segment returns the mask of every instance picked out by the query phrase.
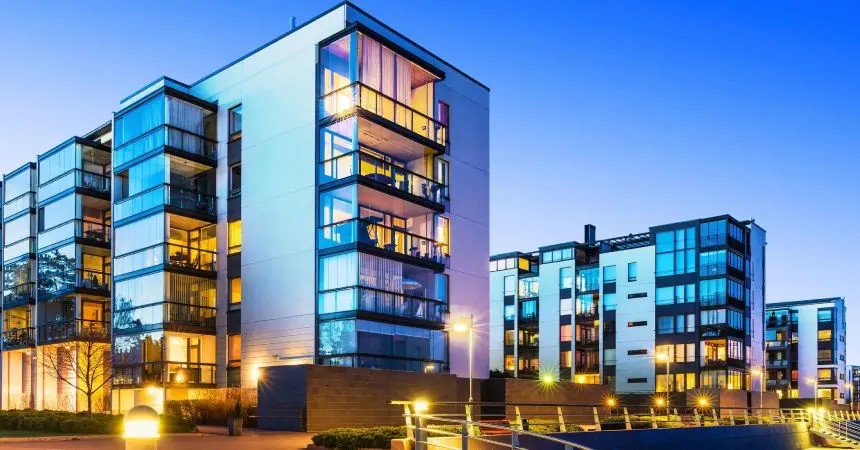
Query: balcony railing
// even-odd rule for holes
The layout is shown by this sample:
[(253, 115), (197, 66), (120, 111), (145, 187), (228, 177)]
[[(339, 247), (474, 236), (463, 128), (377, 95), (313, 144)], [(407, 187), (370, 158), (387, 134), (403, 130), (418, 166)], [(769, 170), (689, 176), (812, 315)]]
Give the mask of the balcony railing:
[(448, 196), (448, 190), (447, 186), (424, 176), (388, 162), (362, 151), (355, 151), (334, 158), (321, 163), (320, 176), (324, 181), (342, 179), (356, 174), (414, 196), (439, 204), (444, 204)]
[(768, 318), (766, 324), (767, 327), (787, 327), (790, 323), (788, 319), (787, 318), (777, 319), (773, 318)]
[(699, 300), (700, 306), (704, 307), (717, 306), (725, 305), (727, 298), (725, 293), (718, 293), (720, 294), (706, 295), (701, 295)]
[(172, 325), (198, 327), (215, 329), (216, 323), (216, 308), (212, 307), (200, 306), (178, 303), (164, 302), (164, 323)]
[(596, 320), (598, 317), (598, 313), (597, 309), (578, 311), (574, 317), (578, 320)]
[(163, 184), (121, 200), (115, 203), (114, 220), (121, 220), (162, 205), (168, 205), (198, 213), (212, 216), (216, 215), (216, 197), (214, 196), (176, 185)]
[(321, 250), (341, 245), (356, 243), (370, 245), (394, 253), (441, 264), (446, 264), (448, 257), (448, 246), (440, 242), (401, 230), (385, 226), (368, 219), (351, 219), (322, 227), (319, 231), (319, 243)]
[(110, 192), (110, 178), (106, 175), (79, 169), (73, 169), (52, 179), (39, 187), (38, 197), (40, 202), (50, 198), (58, 194), (74, 187), (85, 189), (97, 193), (106, 194)]
[(766, 386), (784, 387), (789, 385), (789, 379), (770, 379), (766, 381)]
[(421, 136), (442, 145), (447, 145), (448, 135), (447, 126), (437, 121), (431, 117), (367, 86), (357, 82), (326, 94), (321, 99), (321, 112), (323, 117), (347, 115), (355, 108), (365, 110), (396, 124)]
[(102, 223), (82, 220), (78, 219), (74, 219), (69, 221), (55, 226), (39, 233), (39, 238), (38, 242), (40, 250), (73, 237), (85, 239), (101, 244), (108, 245), (110, 242), (111, 230), (111, 226)]
[(789, 360), (781, 359), (783, 360), (766, 360), (766, 367), (775, 368), (785, 368), (789, 366)]
[(40, 297), (44, 296), (47, 297), (78, 288), (86, 289), (94, 291), (100, 291), (106, 294), (110, 292), (111, 278), (111, 274), (103, 271), (95, 271), (83, 269), (76, 269), (51, 275), (40, 276), (38, 293)]
[(727, 365), (727, 359), (720, 359), (703, 357), (701, 363), (703, 367), (723, 367)]
[(200, 157), (212, 160), (217, 160), (217, 141), (167, 125), (156, 128), (122, 145), (114, 150), (115, 166), (118, 167), (157, 148), (167, 146)]
[[(394, 293), (366, 287), (351, 287), (343, 289), (321, 293), (319, 310), (320, 314), (353, 310), (357, 310), (406, 318), (442, 323), (446, 309), (446, 304), (441, 301), (411, 296), (399, 293)], [(328, 310), (333, 299), (337, 305)]]
[(35, 341), (34, 339), (35, 335), (33, 327), (27, 327), (23, 328), (19, 328), (7, 330), (2, 332), (2, 344), (3, 350), (6, 350), (18, 348), (31, 347), (35, 345)]
[(173, 266), (184, 268), (207, 271), (217, 271), (217, 265), (216, 252), (208, 250), (174, 244), (165, 244), (166, 263)]
[(110, 342), (111, 323), (107, 321), (100, 321), (77, 319), (55, 321), (39, 326), (39, 345), (44, 344), (62, 341), (77, 340), (82, 340), (104, 342)]
[(599, 366), (596, 362), (592, 364), (579, 364), (575, 365), (575, 373), (578, 374), (582, 373), (587, 374), (591, 374), (599, 372)]
[(8, 289), (4, 289), (3, 294), (3, 308), (6, 309), (31, 303), (35, 300), (36, 288), (35, 283), (29, 282)]
[(775, 341), (766, 341), (766, 348), (770, 349), (773, 348), (782, 348), (790, 346), (790, 342), (786, 340), (777, 340)]
[(34, 210), (36, 207), (36, 196), (34, 192), (27, 192), (3, 204), (3, 218), (5, 219), (29, 208)]
[(165, 362), (150, 362), (152, 363), (122, 364), (114, 365), (115, 375), (112, 385), (119, 386), (140, 386), (152, 384), (170, 383), (180, 385), (210, 385), (215, 384), (216, 365), (203, 363)]

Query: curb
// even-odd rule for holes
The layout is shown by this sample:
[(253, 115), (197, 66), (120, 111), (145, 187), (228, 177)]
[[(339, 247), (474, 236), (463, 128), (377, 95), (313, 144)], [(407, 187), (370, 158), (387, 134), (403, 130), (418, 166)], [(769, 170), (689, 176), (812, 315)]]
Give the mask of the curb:
[[(0, 438), (0, 444), (21, 443), (46, 442), (82, 441), (116, 439), (124, 439), (119, 435), (64, 435), (50, 436), (28, 437), (10, 437)], [(160, 437), (195, 437), (212, 436), (215, 434), (203, 433), (171, 433), (169, 434), (164, 434)]]

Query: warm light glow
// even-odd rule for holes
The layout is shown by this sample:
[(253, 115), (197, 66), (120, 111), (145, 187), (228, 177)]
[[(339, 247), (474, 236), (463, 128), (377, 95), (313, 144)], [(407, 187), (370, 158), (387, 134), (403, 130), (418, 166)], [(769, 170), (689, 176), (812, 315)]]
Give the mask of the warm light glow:
[(708, 400), (705, 398), (699, 398), (698, 400), (698, 404), (700, 407), (704, 407), (708, 405)]
[(433, 372), (435, 368), (435, 365), (433, 364), (428, 364), (426, 365), (425, 366), (425, 372)]
[(147, 393), (152, 396), (159, 394), (160, 390), (158, 387), (153, 386), (149, 386), (148, 388), (147, 386)]
[(554, 381), (554, 379), (552, 375), (546, 374), (548, 375), (544, 375), (541, 379), (542, 382), (547, 384), (555, 382)]
[(660, 407), (664, 406), (665, 402), (663, 398), (657, 398), (656, 401), (656, 405)]
[(755, 368), (751, 370), (751, 374), (754, 376), (760, 376), (762, 373), (760, 369), (756, 368)]
[(127, 439), (154, 439), (159, 438), (158, 427), (158, 421), (153, 419), (142, 419), (140, 420), (127, 420), (124, 424), (124, 432), (123, 437)]
[(613, 399), (611, 398), (607, 400), (607, 406), (612, 407), (614, 407), (616, 403), (617, 402)]
[(469, 328), (468, 324), (461, 322), (460, 322), (453, 325), (452, 328), (453, 331), (459, 333), (463, 333), (468, 332)]
[(666, 362), (669, 361), (669, 355), (665, 353), (661, 353), (656, 355), (657, 359), (662, 362)]
[(816, 378), (812, 377), (808, 378), (806, 380), (807, 385), (808, 384), (816, 384), (817, 381)]
[(417, 400), (413, 402), (413, 406), (416, 413), (421, 413), (426, 412), (429, 408), (429, 403), (425, 400)]
[(826, 412), (825, 408), (821, 407), (823, 408), (819, 408), (818, 411), (819, 415), (824, 415), (825, 411)]
[(259, 367), (253, 367), (251, 371), (252, 381), (256, 382), (260, 379), (261, 375), (261, 371)]
[(576, 383), (582, 384), (585, 383), (585, 377), (581, 375), (576, 377)]

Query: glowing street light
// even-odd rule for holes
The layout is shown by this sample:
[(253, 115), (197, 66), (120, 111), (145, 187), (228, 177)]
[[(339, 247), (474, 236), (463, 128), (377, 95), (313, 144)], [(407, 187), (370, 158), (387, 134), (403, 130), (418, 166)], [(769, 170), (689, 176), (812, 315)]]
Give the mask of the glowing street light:
[(473, 402), (473, 343), (474, 317), (470, 313), (468, 322), (460, 321), (453, 324), (450, 329), (456, 333), (468, 333), (468, 344), (469, 390), (469, 402)]
[(699, 407), (703, 408), (707, 407), (709, 402), (708, 401), (706, 398), (702, 397), (701, 396), (698, 400), (698, 403)]
[(667, 394), (666, 399), (667, 407), (668, 409), (668, 404), (669, 394), (671, 391), (670, 368), (669, 363), (670, 365), (670, 355), (667, 353), (661, 353), (656, 355), (658, 361), (665, 361), (666, 365), (666, 390)]
[(542, 376), (541, 381), (546, 384), (550, 384), (554, 382), (554, 379), (552, 375), (548, 374)]
[(814, 408), (817, 409), (817, 395), (818, 381), (817, 377), (810, 377), (806, 379), (806, 383), (809, 384), (813, 385), (813, 389), (814, 389), (813, 393), (814, 399)]
[(413, 402), (413, 407), (416, 413), (422, 413), (426, 412), (429, 408), (429, 404), (428, 401), (424, 400), (417, 400)]
[(612, 408), (613, 407), (617, 404), (616, 403), (615, 399), (611, 398), (608, 398), (606, 402), (608, 407)]
[(665, 401), (662, 397), (656, 399), (656, 404), (658, 407), (662, 407), (665, 405)]

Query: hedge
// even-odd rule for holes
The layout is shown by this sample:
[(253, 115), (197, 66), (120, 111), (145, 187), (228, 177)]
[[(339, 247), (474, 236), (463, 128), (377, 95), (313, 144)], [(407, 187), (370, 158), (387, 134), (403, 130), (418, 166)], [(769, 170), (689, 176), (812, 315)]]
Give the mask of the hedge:
[[(123, 416), (119, 415), (101, 414), (95, 413), (91, 415), (85, 412), (75, 413), (62, 411), (40, 410), (10, 410), (0, 412), (0, 429), (5, 430), (36, 431), (44, 431), (71, 434), (120, 434), (123, 430)], [(191, 432), (196, 430), (196, 425), (180, 417), (160, 416), (161, 433)]]

